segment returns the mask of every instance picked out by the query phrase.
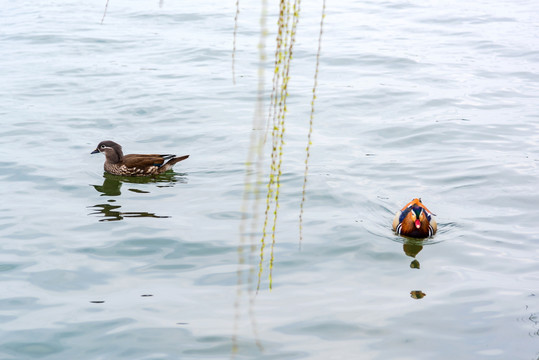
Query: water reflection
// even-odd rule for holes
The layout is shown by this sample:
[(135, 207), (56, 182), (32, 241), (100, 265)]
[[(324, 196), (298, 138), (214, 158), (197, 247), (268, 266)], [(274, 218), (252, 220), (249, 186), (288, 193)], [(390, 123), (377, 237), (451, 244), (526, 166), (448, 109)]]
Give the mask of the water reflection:
[(96, 215), (104, 218), (99, 220), (100, 222), (107, 221), (117, 221), (122, 220), (126, 217), (143, 217), (164, 218), (168, 218), (171, 216), (160, 216), (153, 213), (145, 212), (124, 212), (117, 210), (122, 206), (118, 205), (102, 204), (98, 204), (90, 207), (90, 208), (96, 210), (90, 213), (90, 215)]
[(414, 290), (410, 292), (411, 297), (415, 299), (421, 299), (426, 296), (426, 294), (420, 290)]
[[(186, 174), (179, 174), (172, 172), (168, 172), (157, 176), (147, 177), (125, 177), (104, 173), (104, 180), (102, 185), (92, 185), (97, 192), (101, 193), (100, 196), (117, 197), (121, 195), (121, 189), (123, 184), (144, 184), (155, 183), (157, 187), (171, 187), (178, 183), (187, 183), (187, 179)], [(122, 220), (127, 217), (141, 217), (164, 218), (169, 218), (170, 216), (156, 214), (144, 211), (131, 211), (127, 212), (121, 211), (121, 205), (116, 203), (116, 199), (107, 199), (107, 203), (101, 203), (94, 205), (88, 207), (93, 210), (89, 215), (94, 215), (103, 218), (98, 221), (117, 221)], [(150, 193), (150, 187), (144, 190), (131, 187), (126, 190), (136, 193), (146, 194)]]
[(122, 185), (122, 181), (110, 179), (105, 177), (105, 179), (102, 185), (92, 185), (97, 191), (101, 193), (101, 196), (117, 196), (121, 195), (121, 191), (120, 190)]
[[(107, 173), (103, 173), (104, 181), (102, 185), (92, 185), (98, 192), (102, 193), (101, 196), (119, 196), (121, 193), (120, 189), (123, 183), (136, 184), (142, 184), (155, 183), (157, 187), (171, 187), (179, 183), (187, 183), (187, 174), (181, 173), (167, 172), (156, 176), (146, 177), (131, 177), (114, 175)], [(134, 188), (129, 188), (128, 191), (143, 193), (148, 193), (150, 192)]]
[(420, 243), (418, 243), (406, 241), (403, 245), (403, 249), (406, 255), (411, 256), (409, 257), (414, 257), (423, 249), (423, 245)]
[[(420, 262), (416, 258), (417, 254), (423, 249), (424, 241), (423, 239), (419, 239), (403, 237), (403, 250), (406, 255), (413, 258), (410, 264), (410, 269), (420, 269)], [(409, 295), (414, 299), (422, 299), (427, 295), (421, 290), (412, 290)]]
[(417, 255), (423, 248), (423, 240), (414, 239), (410, 238), (404, 238), (403, 246), (403, 250), (406, 255), (410, 257), (414, 258), (414, 259), (410, 265), (411, 268), (419, 269), (420, 265), (419, 261), (415, 258)]

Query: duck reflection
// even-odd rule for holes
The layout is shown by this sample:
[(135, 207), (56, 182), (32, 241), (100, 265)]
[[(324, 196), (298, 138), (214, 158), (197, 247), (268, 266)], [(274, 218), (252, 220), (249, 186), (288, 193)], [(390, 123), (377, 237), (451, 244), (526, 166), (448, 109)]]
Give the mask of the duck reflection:
[[(121, 193), (120, 189), (123, 183), (138, 184), (142, 184), (155, 183), (157, 187), (171, 187), (179, 183), (187, 183), (187, 179), (186, 174), (180, 174), (172, 172), (168, 172), (156, 176), (146, 177), (131, 177), (114, 175), (107, 173), (103, 173), (104, 181), (102, 185), (92, 185), (98, 192), (102, 193), (101, 196), (119, 196)], [(130, 188), (129, 191), (144, 193), (148, 193), (150, 192), (137, 189)]]
[(145, 212), (124, 212), (116, 210), (122, 207), (119, 205), (101, 204), (97, 204), (89, 208), (96, 210), (89, 214), (92, 215), (102, 216), (104, 218), (99, 220), (100, 222), (107, 221), (117, 221), (122, 220), (126, 217), (143, 217), (164, 218), (168, 218), (171, 216), (160, 216), (153, 213)]
[[(410, 264), (410, 268), (415, 269), (420, 269), (420, 262), (416, 258), (417, 254), (423, 249), (423, 241), (425, 240), (410, 238), (403, 238), (403, 250), (406, 255), (413, 258)], [(427, 295), (423, 291), (419, 290), (413, 290), (409, 293), (411, 297), (418, 300), (423, 298)]]
[(105, 177), (104, 181), (102, 185), (92, 185), (97, 191), (101, 193), (101, 196), (117, 196), (121, 195), (121, 191), (120, 191), (122, 184), (122, 182), (118, 180), (112, 179)]
[[(104, 173), (104, 180), (102, 185), (91, 185), (101, 194), (99, 196), (116, 197), (121, 195), (121, 188), (124, 183), (131, 184), (142, 184), (155, 183), (157, 187), (171, 187), (178, 183), (187, 183), (186, 174), (179, 174), (172, 172), (169, 172), (152, 177), (125, 177)], [(105, 203), (96, 204), (88, 207), (94, 211), (89, 214), (102, 217), (99, 221), (117, 221), (122, 220), (127, 217), (140, 217), (167, 218), (171, 216), (161, 215), (157, 215), (153, 213), (143, 211), (127, 212), (120, 211), (121, 205), (115, 205), (116, 199), (110, 199)], [(129, 191), (137, 193), (150, 193), (150, 191), (143, 190), (135, 188), (128, 188)]]
[(415, 299), (421, 299), (426, 296), (426, 294), (420, 290), (414, 290), (410, 292), (411, 297)]
[(423, 249), (423, 245), (422, 240), (413, 239), (409, 238), (411, 239), (406, 238), (404, 241), (403, 246), (403, 250), (406, 255), (415, 259), (410, 264), (411, 269), (412, 268), (419, 269), (420, 265), (419, 261), (415, 258), (418, 253)]

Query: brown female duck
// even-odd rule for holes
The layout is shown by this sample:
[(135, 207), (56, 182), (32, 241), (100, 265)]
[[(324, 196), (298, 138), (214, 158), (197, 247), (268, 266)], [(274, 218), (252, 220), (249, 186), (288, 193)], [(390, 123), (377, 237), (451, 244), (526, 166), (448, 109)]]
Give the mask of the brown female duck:
[(400, 235), (416, 238), (425, 238), (434, 235), (437, 230), (437, 224), (433, 217), (435, 215), (422, 204), (421, 199), (416, 198), (404, 206), (401, 210), (397, 212), (393, 221), (393, 230)]
[(103, 153), (106, 158), (104, 165), (104, 170), (109, 173), (116, 175), (129, 176), (149, 176), (163, 173), (172, 168), (177, 163), (189, 157), (189, 155), (179, 156), (168, 154), (163, 155), (151, 154), (135, 154), (123, 155), (122, 148), (120, 145), (112, 141), (102, 141), (91, 154), (99, 153)]

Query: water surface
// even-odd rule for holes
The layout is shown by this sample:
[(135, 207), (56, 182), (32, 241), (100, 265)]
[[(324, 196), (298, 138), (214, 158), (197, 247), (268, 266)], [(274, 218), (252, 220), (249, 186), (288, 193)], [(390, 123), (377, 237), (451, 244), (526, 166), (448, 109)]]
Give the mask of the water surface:
[[(267, 243), (259, 293), (251, 293), (257, 281), (260, 227), (256, 228), (254, 251), (239, 236), (247, 154), (255, 107), (258, 66), (259, 4), (241, 3), (236, 49), (236, 85), (232, 81), (231, 58), (234, 3), (213, 1), (188, 3), (111, 0), (102, 26), (104, 1), (85, 4), (76, 1), (4, 2), (0, 39), (2, 82), (0, 89), (0, 188), (3, 205), (0, 209), (0, 269), (3, 290), (0, 299), (0, 359), (169, 359), (230, 358), (235, 338), (241, 359), (538, 359), (539, 352), (537, 236), (539, 159), (539, 64), (537, 15), (539, 7), (534, 1), (438, 2), (418, 5), (407, 1), (334, 1), (327, 4), (301, 250), (298, 219), (321, 8), (321, 1), (303, 3), (291, 74), (286, 139), (271, 292), (269, 288), (269, 247)], [(103, 174), (103, 156), (89, 154), (105, 138), (119, 142), (127, 153), (171, 153), (192, 155), (172, 172), (153, 179), (130, 179)], [(436, 214), (440, 232), (424, 242), (408, 241), (391, 233), (392, 213), (417, 196)], [(272, 54), (276, 8), (269, 8), (267, 54)], [(267, 62), (266, 85), (271, 83), (271, 61)], [(263, 218), (263, 200), (258, 208), (259, 221)], [(238, 268), (244, 271), (238, 288)]]

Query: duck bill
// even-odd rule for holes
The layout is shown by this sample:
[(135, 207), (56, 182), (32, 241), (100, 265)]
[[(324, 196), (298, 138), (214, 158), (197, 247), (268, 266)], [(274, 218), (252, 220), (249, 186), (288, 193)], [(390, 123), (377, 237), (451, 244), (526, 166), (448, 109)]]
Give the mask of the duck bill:
[(93, 154), (99, 153), (99, 151), (100, 150), (96, 149), (90, 153)]
[(415, 222), (415, 226), (418, 230), (421, 226), (421, 224), (419, 219), (416, 219)]

